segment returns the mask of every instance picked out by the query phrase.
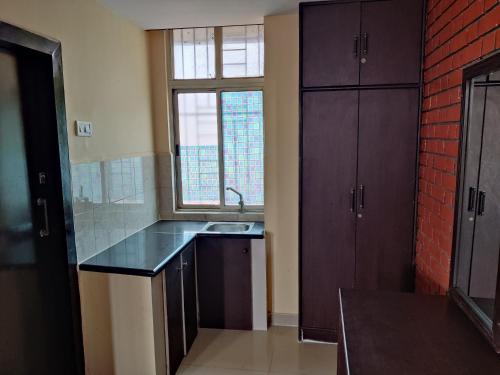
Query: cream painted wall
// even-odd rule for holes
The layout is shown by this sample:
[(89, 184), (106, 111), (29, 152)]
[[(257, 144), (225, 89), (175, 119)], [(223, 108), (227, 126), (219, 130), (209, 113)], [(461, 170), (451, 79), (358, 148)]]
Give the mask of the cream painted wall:
[(265, 222), (270, 260), (270, 272), (273, 313), (298, 314), (298, 186), (299, 154), (298, 137), (299, 133), (298, 104), (298, 89), (299, 73), (298, 62), (299, 52), (298, 29), (298, 14), (265, 17), (265, 100), (264, 104), (265, 112)]
[[(72, 162), (106, 160), (129, 156), (152, 154), (154, 152), (149, 72), (146, 33), (127, 20), (115, 15), (93, 0), (0, 0), (0, 20), (58, 40), (62, 42), (62, 48), (70, 156)], [(94, 136), (90, 138), (77, 138), (74, 134), (74, 123), (75, 119), (92, 121), (94, 125)]]

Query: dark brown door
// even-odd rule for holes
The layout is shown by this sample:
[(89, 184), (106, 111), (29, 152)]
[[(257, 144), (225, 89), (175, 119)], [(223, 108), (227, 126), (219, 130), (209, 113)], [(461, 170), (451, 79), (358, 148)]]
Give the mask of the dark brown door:
[(246, 330), (252, 330), (252, 300), (250, 239), (203, 237), (198, 237), (196, 246), (200, 327), (205, 328), (237, 329)]
[(184, 315), (186, 355), (188, 353), (198, 333), (197, 305), (196, 284), (196, 275), (195, 256), (194, 243), (192, 243), (181, 254), (182, 259), (183, 291)]
[(328, 330), (334, 333), (338, 330), (338, 288), (350, 288), (354, 286), (355, 238), (355, 214), (352, 210), (354, 204), (351, 193), (356, 185), (358, 107), (358, 91), (326, 91), (322, 92), (308, 92), (303, 94), (302, 142), (301, 221), (301, 327)]
[(482, 148), (480, 158), (477, 213), (476, 217), (470, 278), (470, 296), (478, 301), (490, 306), (490, 316), (492, 316), (496, 288), (499, 263), (500, 233), (500, 174), (499, 170), (500, 150), (500, 82), (486, 87), (486, 100), (484, 108), (484, 118)]
[(418, 103), (419, 89), (385, 89), (360, 91), (359, 126), (358, 201), (358, 213), (356, 243), (356, 288), (402, 291), (410, 291), (412, 287), (412, 247), (413, 239), (416, 155), (417, 149)]
[(389, 0), (385, 1), (361, 2), (361, 60), (360, 85), (376, 84), (419, 83), (420, 79), (420, 62), (422, 31), (422, 0)]
[(166, 310), (168, 330), (168, 363), (171, 374), (175, 374), (183, 359), (184, 355), (184, 334), (183, 329), (182, 294), (181, 258), (179, 254), (165, 267), (165, 293), (167, 309)]
[(350, 85), (357, 85), (359, 81), (359, 70), (358, 49), (360, 26), (360, 3), (349, 3), (330, 4), (306, 6), (302, 8), (301, 30), (302, 36), (302, 85), (307, 87)]
[[(74, 241), (69, 239), (72, 234), (71, 208), (68, 196), (63, 196), (64, 183), (69, 180), (69, 167), (63, 151), (67, 146), (65, 132), (58, 133), (56, 105), (54, 98), (54, 77), (59, 78), (53, 70), (51, 57), (32, 50), (25, 52), (21, 46), (14, 46), (5, 40), (17, 39), (35, 48), (40, 47), (41, 40), (33, 41), (35, 37), (0, 22), (0, 46), (10, 46), (9, 50), (0, 47), (0, 374), (83, 374), (83, 366), (79, 360), (80, 334), (81, 330), (78, 294), (78, 285), (76, 281)], [(45, 40), (43, 49), (49, 48), (51, 42)], [(64, 107), (57, 107), (64, 112)]]

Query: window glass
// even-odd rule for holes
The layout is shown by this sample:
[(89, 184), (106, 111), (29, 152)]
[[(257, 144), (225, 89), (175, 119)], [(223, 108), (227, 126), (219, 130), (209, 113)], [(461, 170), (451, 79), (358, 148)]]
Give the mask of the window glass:
[(174, 79), (208, 79), (215, 78), (215, 55), (214, 32), (214, 28), (192, 28), (188, 29), (173, 29), (173, 36), (174, 73)]
[(218, 139), (217, 120), (217, 104), (216, 93), (210, 92), (203, 93), (181, 93), (177, 94), (178, 104), (179, 154), (180, 158), (182, 193), (182, 202), (186, 205), (220, 205), (219, 178)]
[[(221, 92), (224, 166), (224, 182), (225, 188), (232, 187), (242, 193), (246, 205), (264, 205), (264, 162), (263, 121), (263, 98), (262, 91), (242, 91), (240, 92)], [(237, 205), (239, 200), (238, 196), (230, 191), (225, 191), (225, 205)]]
[(223, 77), (227, 78), (246, 77), (258, 77), (264, 75), (264, 25), (249, 25), (247, 26), (239, 26), (223, 27), (223, 44), (222, 48), (223, 70)]

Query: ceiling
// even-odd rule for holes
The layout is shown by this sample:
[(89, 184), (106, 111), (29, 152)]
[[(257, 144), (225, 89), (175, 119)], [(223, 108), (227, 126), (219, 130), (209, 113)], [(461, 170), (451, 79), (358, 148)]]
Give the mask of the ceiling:
[(126, 17), (145, 29), (157, 29), (202, 26), (216, 26), (263, 23), (263, 16), (289, 13), (297, 11), (299, 0), (98, 0), (104, 5), (116, 13)]

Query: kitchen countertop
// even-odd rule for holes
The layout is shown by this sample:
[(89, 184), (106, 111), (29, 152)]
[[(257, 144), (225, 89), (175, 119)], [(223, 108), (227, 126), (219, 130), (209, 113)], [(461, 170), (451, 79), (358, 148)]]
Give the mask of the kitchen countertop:
[(208, 222), (194, 221), (158, 221), (150, 226), (130, 236), (113, 246), (95, 255), (79, 265), (80, 270), (89, 271), (134, 275), (152, 277), (159, 273), (165, 265), (198, 236), (241, 238), (264, 238), (264, 223), (256, 221), (251, 231), (243, 233), (200, 233)]

